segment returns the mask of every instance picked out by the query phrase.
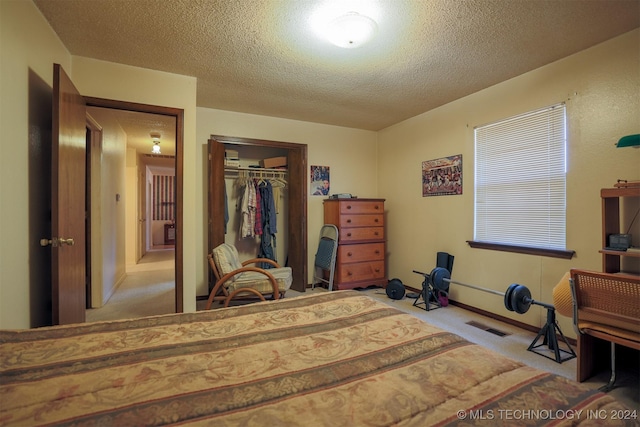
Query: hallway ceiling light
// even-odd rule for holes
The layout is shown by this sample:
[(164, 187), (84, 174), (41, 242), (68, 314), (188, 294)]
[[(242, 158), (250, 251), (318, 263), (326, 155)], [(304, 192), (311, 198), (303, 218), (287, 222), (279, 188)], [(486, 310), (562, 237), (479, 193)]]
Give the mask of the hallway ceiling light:
[(345, 48), (356, 48), (361, 46), (371, 40), (377, 31), (377, 24), (373, 19), (355, 12), (350, 12), (331, 21), (326, 28), (326, 37), (332, 43), (337, 46)]
[(153, 144), (152, 149), (152, 153), (155, 154), (161, 154), (160, 143), (160, 134), (158, 133), (151, 133), (150, 135), (152, 139)]

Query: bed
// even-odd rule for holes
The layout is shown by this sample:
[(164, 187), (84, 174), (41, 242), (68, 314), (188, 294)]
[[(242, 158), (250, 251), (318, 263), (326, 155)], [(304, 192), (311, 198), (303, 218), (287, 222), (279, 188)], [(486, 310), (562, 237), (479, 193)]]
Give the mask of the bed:
[[(132, 320), (0, 332), (0, 425), (99, 425), (116, 426), (177, 424), (191, 426), (399, 426), (458, 425), (462, 420), (468, 425), (574, 425), (581, 422), (612, 424), (612, 417), (631, 418), (633, 413), (609, 396), (571, 380), (531, 368), (429, 324), (356, 290), (314, 294), (210, 311), (151, 317)], [(635, 425), (635, 420), (617, 420), (617, 424)]]

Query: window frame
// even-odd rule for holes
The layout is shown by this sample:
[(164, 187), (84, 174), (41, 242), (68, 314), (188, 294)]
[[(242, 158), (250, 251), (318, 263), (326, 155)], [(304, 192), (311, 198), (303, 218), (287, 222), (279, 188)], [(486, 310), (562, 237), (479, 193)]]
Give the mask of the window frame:
[[(473, 221), (474, 231), (474, 240), (466, 240), (470, 247), (475, 248), (518, 253), (542, 256), (566, 259), (570, 259), (575, 255), (575, 251), (566, 249), (566, 239), (567, 235), (566, 230), (566, 199), (567, 195), (566, 182), (566, 166), (564, 172), (565, 185), (564, 186), (564, 249), (559, 249), (554, 247), (529, 246), (518, 243), (511, 243), (507, 241), (491, 241), (477, 240), (478, 191), (478, 181), (477, 174), (479, 169), (478, 164), (478, 130), (491, 129), (491, 127), (504, 125), (507, 126), (511, 123), (517, 120), (527, 120), (528, 117), (541, 117), (545, 114), (552, 114), (554, 108), (561, 107), (564, 113), (563, 118), (564, 163), (566, 163), (566, 117), (567, 115), (565, 102), (563, 102), (500, 120), (474, 128), (474, 148), (475, 152), (474, 165), (475, 170), (474, 195), (474, 217)], [(528, 136), (531, 132), (526, 128), (522, 135)], [(523, 149), (515, 152), (522, 153)], [(522, 123), (522, 125), (527, 125), (527, 123)], [(546, 177), (547, 181), (551, 178)]]

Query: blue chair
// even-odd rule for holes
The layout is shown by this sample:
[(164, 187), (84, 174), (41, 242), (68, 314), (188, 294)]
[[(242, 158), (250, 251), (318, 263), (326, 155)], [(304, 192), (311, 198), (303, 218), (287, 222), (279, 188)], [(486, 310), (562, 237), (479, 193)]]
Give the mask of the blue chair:
[(329, 291), (332, 291), (334, 279), (335, 264), (337, 253), (339, 232), (335, 225), (326, 224), (321, 227), (318, 249), (315, 255), (314, 268), (314, 275), (312, 285), (312, 290), (317, 283), (321, 282), (327, 284)]

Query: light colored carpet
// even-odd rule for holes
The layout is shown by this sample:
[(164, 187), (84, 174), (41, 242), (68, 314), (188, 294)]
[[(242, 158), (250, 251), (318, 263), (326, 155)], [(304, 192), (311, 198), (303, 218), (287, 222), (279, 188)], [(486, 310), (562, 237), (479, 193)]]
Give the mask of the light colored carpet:
[(155, 315), (175, 313), (175, 262), (174, 249), (155, 249), (150, 251), (135, 265), (127, 266), (127, 273), (125, 279), (116, 290), (109, 300), (103, 307), (86, 310), (86, 322), (134, 318)]
[[(427, 311), (413, 305), (414, 300), (405, 297), (401, 300), (390, 300), (382, 288), (370, 288), (359, 291), (441, 328), (455, 333), (470, 341), (492, 349), (513, 359), (521, 361), (525, 364), (575, 380), (576, 370), (576, 358), (562, 363), (555, 363), (552, 351), (548, 354), (551, 359), (526, 350), (536, 337), (535, 333), (450, 305), (446, 307)], [(112, 320), (174, 313), (174, 250), (158, 250), (148, 253), (137, 265), (127, 269), (127, 278), (104, 307), (87, 311), (87, 321)], [(625, 364), (630, 366), (619, 372), (615, 390), (609, 392), (628, 407), (640, 411), (640, 376), (639, 372), (640, 360)], [(603, 372), (585, 382), (597, 388), (607, 383), (609, 377), (608, 372)], [(509, 334), (502, 337), (470, 325), (467, 322), (476, 322)], [(286, 293), (286, 298), (293, 298), (304, 294), (291, 290)], [(306, 293), (328, 292), (325, 288), (317, 287), (313, 290), (309, 289)], [(206, 301), (198, 300), (196, 305), (198, 310), (204, 309)]]

